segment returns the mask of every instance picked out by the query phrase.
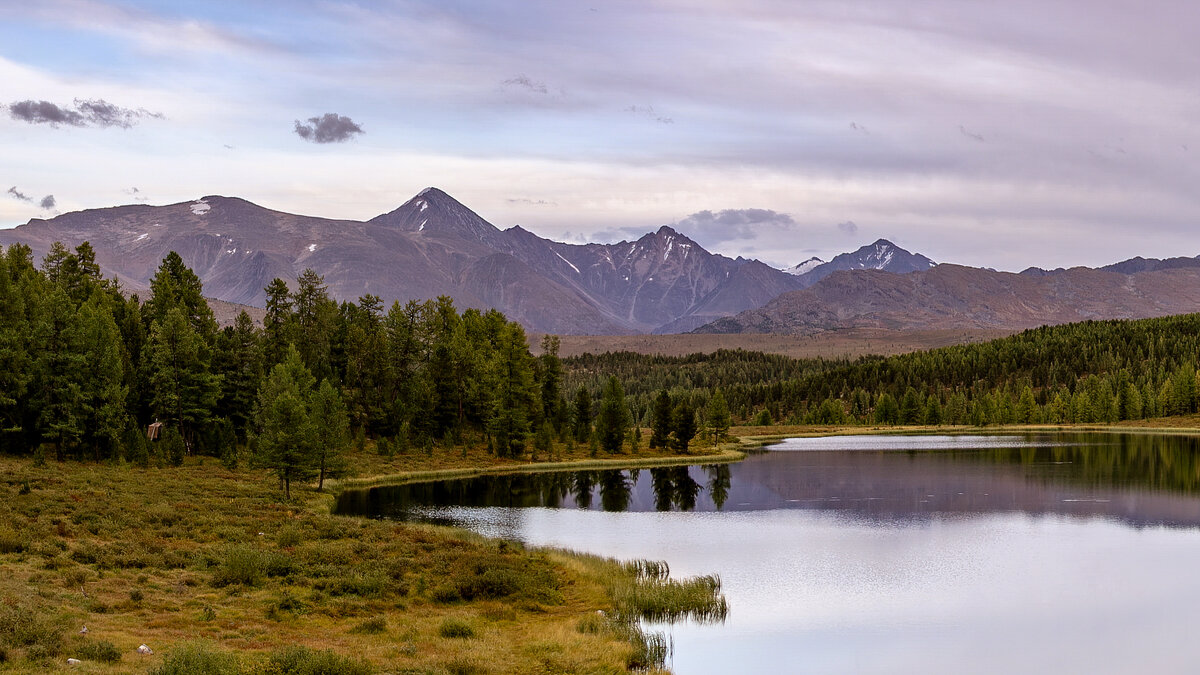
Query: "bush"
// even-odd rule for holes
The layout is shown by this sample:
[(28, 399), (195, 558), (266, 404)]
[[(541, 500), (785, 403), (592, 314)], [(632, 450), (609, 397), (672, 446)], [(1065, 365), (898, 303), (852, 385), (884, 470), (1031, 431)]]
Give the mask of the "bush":
[(289, 525), (280, 529), (277, 535), (277, 545), (282, 548), (293, 548), (299, 545), (303, 540), (303, 535), (297, 527)]
[(270, 655), (264, 671), (266, 675), (370, 675), (373, 670), (369, 664), (341, 656), (329, 650), (320, 651), (298, 646), (284, 648), (273, 651)]
[(178, 431), (172, 427), (167, 427), (160, 442), (162, 446), (162, 454), (172, 466), (182, 466), (186, 452), (186, 448), (184, 440)]
[(6, 525), (0, 527), (0, 554), (15, 553), (21, 553), (27, 550), (30, 544), (29, 536), (20, 533)]
[(439, 635), (444, 638), (452, 638), (465, 639), (475, 637), (475, 632), (471, 625), (465, 621), (455, 618), (446, 618), (439, 627)]
[(98, 661), (104, 663), (115, 663), (120, 661), (122, 657), (121, 653), (115, 645), (111, 642), (102, 640), (94, 642), (85, 642), (81, 645), (73, 650), (75, 657), (84, 660)]
[(214, 586), (220, 587), (237, 584), (245, 586), (255, 586), (261, 583), (266, 565), (265, 555), (261, 552), (245, 546), (236, 546), (227, 550), (214, 573), (212, 582)]
[(385, 617), (379, 616), (363, 622), (351, 629), (350, 633), (365, 634), (379, 634), (387, 631), (387, 623)]
[(219, 651), (205, 643), (185, 643), (171, 650), (159, 666), (150, 670), (148, 675), (236, 675), (242, 672), (241, 665), (234, 654)]

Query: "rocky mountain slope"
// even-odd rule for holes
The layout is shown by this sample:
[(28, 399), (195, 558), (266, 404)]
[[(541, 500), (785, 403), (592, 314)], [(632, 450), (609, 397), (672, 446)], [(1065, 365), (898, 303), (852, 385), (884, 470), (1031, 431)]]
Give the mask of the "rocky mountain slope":
[(717, 320), (696, 330), (705, 333), (776, 333), (809, 334), (849, 328), (907, 330), (932, 328), (1018, 330), (1039, 326), (1095, 319), (1145, 318), (1200, 311), (1200, 267), (1154, 269), (1127, 274), (1101, 269), (1076, 268), (1032, 274), (1018, 274), (944, 264), (926, 270), (905, 274), (892, 274), (875, 270), (837, 271), (808, 289), (784, 293), (762, 307)]
[(803, 286), (795, 277), (757, 262), (712, 254), (669, 226), (630, 242), (577, 245), (546, 240), (518, 227), (502, 231), (442, 191), (430, 187), (395, 210), (364, 222), (299, 216), (270, 210), (237, 198), (214, 196), (167, 206), (134, 205), (65, 214), (49, 220), (36, 219), (11, 230), (0, 230), (0, 244), (29, 243), (39, 260), (56, 240), (72, 247), (90, 240), (104, 273), (117, 276), (131, 290), (143, 290), (164, 255), (176, 250), (203, 280), (207, 295), (225, 301), (261, 307), (264, 287), (275, 277), (291, 280), (307, 267), (323, 275), (333, 298), (352, 301), (369, 292), (388, 302), (450, 295), (460, 307), (496, 308), (533, 330), (571, 334), (612, 334), (646, 332), (677, 323), (688, 330), (721, 316), (761, 305), (780, 293)]
[(812, 285), (837, 271), (848, 270), (876, 270), (899, 274), (928, 270), (938, 264), (925, 256), (912, 253), (885, 239), (879, 239), (873, 243), (862, 247), (855, 251), (838, 255), (828, 262), (823, 262), (818, 258), (812, 258), (786, 271), (797, 276), (805, 287)]

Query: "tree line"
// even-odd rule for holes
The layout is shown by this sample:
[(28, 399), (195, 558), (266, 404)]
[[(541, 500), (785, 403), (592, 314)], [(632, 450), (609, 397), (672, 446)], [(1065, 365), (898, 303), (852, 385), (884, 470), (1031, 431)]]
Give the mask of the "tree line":
[[(620, 381), (610, 378), (567, 399), (556, 336), (545, 336), (539, 357), (531, 355), (523, 328), (496, 311), (458, 310), (449, 297), (384, 306), (379, 297), (366, 294), (353, 303), (332, 300), (321, 276), (307, 269), (292, 286), (277, 278), (266, 288), (266, 315), (260, 327), (243, 310), (229, 326), (219, 328), (197, 275), (172, 251), (153, 274), (147, 299), (125, 293), (116, 280), (103, 278), (91, 246), (85, 242), (72, 250), (56, 243), (38, 268), (29, 247), (17, 243), (0, 252), (0, 452), (145, 462), (151, 452), (177, 464), (187, 452), (209, 454), (236, 462), (241, 452), (278, 470), (287, 487), (295, 479), (323, 478), (339, 469), (337, 449), (374, 438), (385, 453), (484, 442), (499, 457), (550, 452), (555, 442), (586, 443), (596, 451), (617, 452), (638, 437)], [(145, 428), (154, 421), (163, 424), (163, 440), (152, 448), (147, 445)]]
[(1100, 423), (1193, 413), (1200, 409), (1200, 382), (1196, 373), (1200, 355), (1200, 315), (1192, 314), (1144, 320), (1091, 321), (1036, 329), (985, 343), (949, 347), (890, 357), (869, 356), (856, 359), (799, 359), (733, 349), (681, 357), (648, 356), (626, 352), (584, 355), (563, 360), (569, 386), (595, 387), (600, 373), (617, 376), (625, 383), (634, 413), (649, 420), (655, 399), (663, 389), (700, 411), (720, 391), (735, 422), (746, 424), (924, 424), (983, 425), (1017, 423)]

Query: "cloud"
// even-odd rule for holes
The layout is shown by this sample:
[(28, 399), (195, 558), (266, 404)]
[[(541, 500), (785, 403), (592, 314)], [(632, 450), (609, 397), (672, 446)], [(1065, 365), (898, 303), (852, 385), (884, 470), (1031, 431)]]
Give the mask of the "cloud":
[(545, 95), (549, 93), (547, 86), (544, 82), (535, 81), (522, 73), (512, 78), (505, 80), (501, 83), (504, 88), (517, 87), (525, 89), (532, 92)]
[(51, 102), (43, 100), (39, 101), (26, 100), (12, 103), (8, 105), (9, 114), (14, 119), (34, 124), (48, 124), (53, 127), (57, 127), (61, 124), (80, 127), (87, 126), (83, 114), (77, 111), (61, 107)]
[(49, 210), (55, 208), (56, 204), (56, 198), (52, 195), (46, 195), (40, 202), (39, 204), (42, 209)]
[(859, 228), (855, 222), (848, 220), (837, 224), (837, 228), (842, 232), (848, 235), (853, 236), (857, 234)]
[(979, 142), (985, 142), (985, 138), (982, 134), (970, 132), (963, 125), (959, 125), (959, 130), (962, 135), (974, 141)]
[(663, 124), (674, 124), (674, 119), (660, 114), (656, 112), (653, 106), (643, 106), (631, 105), (624, 110), (634, 114), (643, 116)]
[(124, 108), (108, 102), (102, 99), (87, 100), (75, 99), (74, 104), (78, 111), (93, 125), (104, 128), (110, 127), (131, 128), (139, 119), (146, 118), (163, 119), (166, 117), (161, 113), (155, 113), (142, 108), (136, 109)]
[(13, 102), (7, 106), (10, 116), (14, 119), (32, 124), (47, 124), (55, 128), (64, 125), (79, 127), (95, 126), (100, 128), (117, 127), (128, 129), (136, 124), (142, 118), (164, 119), (164, 115), (141, 108), (137, 109), (124, 108), (100, 99), (87, 100), (75, 99), (72, 107), (62, 106), (46, 100), (30, 100)]
[(773, 234), (794, 228), (796, 224), (792, 216), (769, 209), (750, 208), (746, 209), (729, 209), (716, 212), (705, 210), (694, 213), (675, 223), (674, 227), (682, 233), (694, 239), (706, 247), (726, 242), (753, 239), (765, 234)]
[(16, 186), (12, 186), (6, 192), (11, 195), (18, 200), (27, 201), (27, 202), (32, 201), (32, 198), (19, 191)]
[(295, 133), (303, 139), (317, 144), (340, 143), (350, 140), (354, 135), (365, 133), (359, 124), (355, 123), (351, 118), (333, 113), (327, 113), (322, 116), (309, 118), (305, 124), (296, 119), (294, 129)]
[(517, 204), (537, 206), (557, 206), (557, 203), (553, 201), (538, 199), (537, 200), (526, 198), (508, 198), (506, 201), (511, 204)]
[(136, 201), (140, 202), (144, 202), (148, 199), (142, 192), (139, 188), (135, 186), (123, 191), (126, 194), (131, 196)]

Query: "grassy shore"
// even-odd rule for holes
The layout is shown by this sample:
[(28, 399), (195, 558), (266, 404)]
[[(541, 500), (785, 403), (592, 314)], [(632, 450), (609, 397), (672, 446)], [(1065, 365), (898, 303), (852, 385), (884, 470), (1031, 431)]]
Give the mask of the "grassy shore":
[[(48, 462), (4, 457), (0, 459), (0, 652), (0, 672), (169, 673), (197, 672), (294, 673), (617, 673), (652, 664), (662, 645), (632, 629), (639, 607), (628, 598), (666, 598), (705, 613), (719, 597), (719, 582), (680, 583), (645, 574), (642, 568), (569, 552), (527, 550), (510, 542), (483, 539), (462, 530), (329, 515), (330, 491), (299, 490), (286, 502), (272, 476), (254, 469), (226, 470), (215, 459), (189, 458), (182, 467), (143, 467), (108, 463)], [(359, 474), (342, 485), (460, 473), (728, 461), (739, 454), (676, 456), (646, 452), (596, 460), (584, 448), (556, 450), (553, 461), (500, 460), (477, 448), (413, 452), (386, 458), (367, 450), (348, 458)], [(142, 643), (154, 650), (153, 656), (135, 653)]]

